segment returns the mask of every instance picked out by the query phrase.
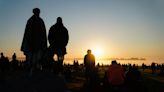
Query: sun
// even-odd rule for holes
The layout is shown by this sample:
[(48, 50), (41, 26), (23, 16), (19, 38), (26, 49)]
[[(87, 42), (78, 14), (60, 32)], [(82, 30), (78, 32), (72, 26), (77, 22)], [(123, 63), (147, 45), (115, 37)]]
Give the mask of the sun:
[(103, 50), (100, 48), (93, 48), (92, 51), (96, 58), (102, 58)]

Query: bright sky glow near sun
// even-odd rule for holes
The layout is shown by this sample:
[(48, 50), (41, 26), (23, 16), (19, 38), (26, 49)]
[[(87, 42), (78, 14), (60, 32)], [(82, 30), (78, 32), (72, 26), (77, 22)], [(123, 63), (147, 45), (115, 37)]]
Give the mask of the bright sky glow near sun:
[(44, 20), (46, 27), (47, 33), (52, 25), (56, 23), (56, 18), (60, 16), (63, 18), (63, 22), (65, 26), (68, 30), (70, 39), (67, 48), (67, 58), (83, 58), (89, 48), (93, 53), (97, 57), (101, 58), (120, 57), (118, 58), (126, 57), (124, 58), (133, 57), (142, 57), (154, 59), (162, 59), (164, 62), (164, 0), (0, 0), (0, 52), (4, 52), (4, 54), (10, 58), (15, 51), (19, 57), (24, 56), (20, 49), (23, 37), (25, 26), (27, 21), (32, 15), (32, 9), (36, 7), (40, 8), (41, 12), (40, 17)]
[(94, 57), (101, 58), (103, 54), (103, 48), (93, 48), (92, 50), (94, 55), (96, 56)]

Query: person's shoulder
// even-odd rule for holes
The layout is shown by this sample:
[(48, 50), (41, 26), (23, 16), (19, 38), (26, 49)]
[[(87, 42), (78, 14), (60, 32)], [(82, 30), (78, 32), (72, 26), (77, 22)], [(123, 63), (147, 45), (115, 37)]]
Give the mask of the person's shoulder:
[(33, 19), (33, 16), (32, 16), (26, 21), (29, 22), (33, 21), (34, 17)]
[(63, 25), (63, 29), (66, 31), (68, 31), (66, 27)]
[(50, 29), (51, 30), (56, 28), (56, 25), (55, 24), (51, 26)]
[(116, 67), (120, 68), (124, 68), (122, 66), (117, 64)]
[(38, 17), (39, 21), (42, 21), (40, 22), (44, 23), (44, 20), (40, 17)]
[(109, 68), (112, 68), (113, 66), (114, 65), (109, 65), (108, 69)]
[(39, 17), (32, 15), (34, 16), (31, 16), (28, 20), (28, 22), (32, 22), (37, 21), (44, 22), (42, 18), (40, 17)]
[(108, 70), (109, 71), (113, 70), (113, 66), (111, 65), (109, 65)]
[(94, 57), (95, 57), (94, 54), (90, 54)]

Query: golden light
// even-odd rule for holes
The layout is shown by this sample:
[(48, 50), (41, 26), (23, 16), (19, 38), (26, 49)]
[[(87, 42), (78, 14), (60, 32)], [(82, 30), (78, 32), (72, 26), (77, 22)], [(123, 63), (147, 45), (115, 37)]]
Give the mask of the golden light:
[(94, 48), (93, 47), (92, 52), (95, 56), (97, 58), (102, 58), (103, 52), (104, 51), (100, 48)]

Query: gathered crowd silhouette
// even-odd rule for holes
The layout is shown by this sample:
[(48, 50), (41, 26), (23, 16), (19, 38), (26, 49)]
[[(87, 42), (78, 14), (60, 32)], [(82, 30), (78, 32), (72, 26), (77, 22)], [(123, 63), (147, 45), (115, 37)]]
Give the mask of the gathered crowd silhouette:
[[(164, 76), (164, 64), (157, 64), (153, 62), (152, 65), (148, 66), (143, 63), (141, 67), (142, 70), (139, 70), (139, 66), (134, 64), (133, 65), (129, 64), (125, 64), (121, 65), (116, 60), (112, 60), (110, 65), (104, 65), (100, 66), (99, 64), (95, 65), (95, 57), (92, 53), (92, 49), (88, 49), (86, 55), (84, 55), (84, 63), (79, 65), (78, 60), (74, 60), (73, 65), (67, 64), (63, 64), (64, 57), (67, 53), (66, 47), (68, 43), (69, 39), (69, 34), (67, 29), (64, 25), (61, 17), (58, 17), (56, 23), (49, 28), (48, 38), (46, 35), (46, 30), (44, 22), (40, 16), (40, 8), (33, 8), (33, 14), (27, 22), (22, 43), (21, 47), (21, 51), (23, 52), (26, 57), (25, 61), (19, 61), (17, 58), (16, 53), (13, 54), (11, 62), (2, 52), (0, 58), (0, 92), (8, 92), (12, 91), (17, 92), (149, 92), (149, 88), (144, 85), (144, 79), (143, 75), (141, 71), (144, 71), (149, 68), (152, 72), (151, 73), (152, 76), (155, 75), (157, 70), (160, 70), (159, 76)], [(54, 55), (57, 55), (57, 60), (54, 60)], [(47, 39), (50, 45), (51, 46), (47, 46)], [(162, 92), (164, 91), (163, 89), (158, 89)]]

